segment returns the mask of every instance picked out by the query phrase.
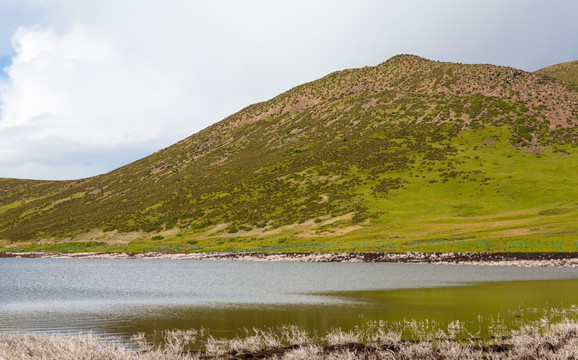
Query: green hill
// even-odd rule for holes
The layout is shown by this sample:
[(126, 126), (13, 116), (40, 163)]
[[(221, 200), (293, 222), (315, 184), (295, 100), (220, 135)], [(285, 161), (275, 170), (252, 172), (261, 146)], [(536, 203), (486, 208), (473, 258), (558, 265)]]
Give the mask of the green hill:
[(59, 182), (0, 180), (0, 236), (5, 248), (33, 249), (133, 251), (149, 250), (180, 251), (244, 250), (263, 251), (578, 251), (578, 118), (578, 87), (543, 75), (505, 67), (434, 62), (416, 56), (400, 55), (374, 67), (340, 71), (297, 87), (266, 102), (255, 104), (172, 146), (143, 159), (103, 175), (77, 181)]
[(542, 75), (550, 77), (556, 79), (568, 82), (573, 84), (578, 85), (578, 61), (573, 61), (550, 66), (536, 71), (536, 73)]

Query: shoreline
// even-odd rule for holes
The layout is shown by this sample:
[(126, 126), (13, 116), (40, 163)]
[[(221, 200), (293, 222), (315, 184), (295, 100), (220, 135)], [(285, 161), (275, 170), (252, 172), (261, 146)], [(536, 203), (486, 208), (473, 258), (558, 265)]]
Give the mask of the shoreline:
[(151, 360), (180, 359), (184, 360), (255, 359), (313, 360), (360, 359), (398, 359), (402, 360), (429, 359), (574, 359), (578, 349), (578, 322), (570, 316), (554, 323), (537, 322), (487, 339), (477, 338), (459, 338), (443, 331), (428, 335), (424, 333), (419, 339), (403, 339), (399, 330), (390, 330), (378, 322), (368, 323), (367, 327), (345, 332), (338, 328), (321, 335), (311, 334), (296, 326), (287, 326), (277, 329), (257, 329), (232, 339), (208, 337), (202, 329), (170, 330), (161, 332), (165, 345), (157, 345), (148, 342), (144, 333), (132, 337), (127, 348), (104, 337), (91, 335), (0, 334), (0, 359), (70, 359)]
[(420, 264), (461, 265), (494, 266), (539, 267), (555, 267), (578, 268), (578, 252), (526, 253), (476, 253), (472, 252), (426, 253), (413, 252), (401, 253), (278, 253), (224, 252), (198, 253), (169, 253), (157, 252), (135, 253), (84, 252), (74, 253), (42, 252), (5, 252), (0, 254), (0, 258), (73, 258), (96, 259), (156, 259), (179, 260), (210, 260), (243, 261), (274, 261), (297, 262), (332, 262)]

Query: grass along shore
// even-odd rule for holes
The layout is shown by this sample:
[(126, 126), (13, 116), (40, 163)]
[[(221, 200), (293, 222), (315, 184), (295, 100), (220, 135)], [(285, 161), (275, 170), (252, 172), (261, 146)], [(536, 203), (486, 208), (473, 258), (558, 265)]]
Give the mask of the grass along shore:
[[(573, 306), (565, 310), (543, 311), (546, 315), (538, 321), (524, 324), (517, 330), (507, 330), (503, 323), (496, 322), (491, 325), (494, 336), (484, 339), (464, 331), (463, 325), (457, 320), (442, 328), (434, 323), (410, 321), (391, 323), (380, 321), (369, 322), (353, 330), (333, 329), (324, 334), (313, 334), (296, 326), (287, 325), (274, 329), (251, 329), (232, 339), (215, 338), (202, 329), (162, 331), (163, 342), (158, 345), (149, 342), (144, 334), (135, 335), (127, 343), (87, 334), (64, 335), (0, 334), (0, 358), (29, 360), (74, 359), (146, 360), (151, 359), (248, 359), (252, 358), (287, 359), (444, 359), (576, 359), (578, 354), (578, 308)], [(412, 334), (411, 339), (403, 339), (401, 334), (409, 329)]]

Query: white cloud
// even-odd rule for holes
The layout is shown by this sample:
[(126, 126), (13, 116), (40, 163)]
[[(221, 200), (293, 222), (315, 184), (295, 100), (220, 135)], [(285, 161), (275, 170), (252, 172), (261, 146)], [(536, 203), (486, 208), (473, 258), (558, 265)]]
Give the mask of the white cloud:
[[(12, 36), (12, 64), (0, 78), (0, 177), (77, 178), (107, 171), (169, 145), (254, 102), (265, 100), (294, 86), (343, 68), (375, 65), (398, 53), (412, 53), (435, 59), (465, 62), (484, 62), (534, 68), (578, 57), (577, 49), (568, 46), (575, 38), (578, 26), (571, 18), (578, 8), (572, 0), (544, 5), (529, 5), (523, 1), (504, 2), (496, 0), (473, 3), (459, 0), (386, 2), (375, 0), (340, 1), (330, 0), (255, 0), (249, 1), (201, 0), (0, 0), (0, 22), (12, 12), (34, 11)], [(550, 51), (539, 54), (535, 50), (545, 46)], [(39, 25), (27, 25), (33, 17)]]
[[(155, 150), (160, 138), (168, 137), (174, 140), (176, 135), (182, 137), (181, 127), (191, 132), (195, 125), (187, 122), (195, 116), (195, 108), (191, 107), (190, 93), (182, 79), (186, 75), (182, 66), (174, 67), (168, 66), (161, 61), (143, 60), (122, 48), (114, 39), (107, 38), (87, 27), (75, 27), (61, 35), (50, 28), (20, 28), (12, 38), (16, 53), (12, 65), (6, 70), (9, 80), (0, 90), (2, 118), (0, 122), (0, 163), (5, 168), (16, 160), (27, 162), (34, 159), (38, 162), (49, 155), (58, 162), (83, 152), (87, 159), (95, 158), (102, 160), (98, 154), (113, 149), (148, 147), (150, 152)], [(47, 176), (59, 178), (85, 176), (91, 174), (86, 171), (76, 174), (80, 166), (73, 166), (74, 172), (52, 173)], [(61, 144), (62, 149), (69, 149), (71, 153), (64, 153), (57, 147), (50, 144)], [(42, 174), (20, 174), (16, 172), (15, 176), (46, 176)], [(96, 164), (88, 164), (88, 170), (93, 172)]]

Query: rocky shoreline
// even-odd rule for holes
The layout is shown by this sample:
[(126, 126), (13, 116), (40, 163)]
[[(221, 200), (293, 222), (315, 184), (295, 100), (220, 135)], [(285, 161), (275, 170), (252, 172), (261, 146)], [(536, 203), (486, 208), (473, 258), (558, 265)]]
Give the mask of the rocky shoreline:
[(161, 252), (129, 253), (86, 252), (76, 253), (29, 252), (0, 253), (0, 257), (41, 258), (76, 258), (99, 259), (159, 259), (182, 260), (224, 260), (247, 261), (276, 261), (299, 262), (337, 262), (382, 263), (440, 264), (499, 266), (535, 267), (559, 267), (578, 268), (578, 252), (530, 253), (475, 253), (471, 252), (427, 253), (412, 252), (400, 253), (254, 253), (232, 252), (190, 253), (165, 253)]

